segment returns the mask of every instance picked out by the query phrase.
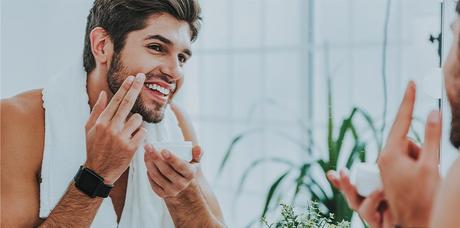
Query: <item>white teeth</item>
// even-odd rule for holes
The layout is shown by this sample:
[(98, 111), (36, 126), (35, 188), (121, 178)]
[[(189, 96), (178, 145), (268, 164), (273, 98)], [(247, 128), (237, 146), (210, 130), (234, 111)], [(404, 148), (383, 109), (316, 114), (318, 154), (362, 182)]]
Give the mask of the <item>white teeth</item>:
[(162, 87), (156, 84), (146, 84), (146, 86), (152, 90), (157, 91), (158, 91), (164, 95), (166, 96), (169, 95), (170, 91), (169, 89), (165, 88)]

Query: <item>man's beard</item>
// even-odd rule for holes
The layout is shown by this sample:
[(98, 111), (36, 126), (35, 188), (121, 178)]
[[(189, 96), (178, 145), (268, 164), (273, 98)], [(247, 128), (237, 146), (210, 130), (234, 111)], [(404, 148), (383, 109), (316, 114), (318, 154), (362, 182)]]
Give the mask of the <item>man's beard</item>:
[[(111, 65), (110, 65), (107, 78), (109, 87), (112, 93), (114, 94), (118, 91), (122, 84), (125, 79), (130, 75), (135, 75), (138, 73), (129, 72), (128, 68), (122, 64), (120, 53), (115, 53), (112, 59)], [(142, 97), (142, 89), (141, 92), (137, 98), (130, 113), (139, 113), (143, 118), (143, 120), (149, 123), (159, 123), (164, 117), (165, 105), (160, 104), (152, 100), (154, 107), (149, 109), (146, 105)], [(148, 73), (146, 75), (146, 81), (149, 77)]]
[(450, 136), (450, 140), (453, 146), (458, 149), (459, 147), (460, 149), (460, 108), (456, 106), (451, 106), (452, 111), (451, 129)]

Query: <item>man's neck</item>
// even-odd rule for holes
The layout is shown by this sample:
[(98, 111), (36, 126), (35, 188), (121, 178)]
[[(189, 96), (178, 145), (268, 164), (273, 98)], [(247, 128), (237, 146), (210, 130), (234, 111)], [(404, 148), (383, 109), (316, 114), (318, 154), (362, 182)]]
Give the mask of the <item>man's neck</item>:
[(107, 76), (104, 70), (99, 68), (96, 68), (91, 72), (87, 74), (87, 92), (89, 100), (89, 103), (91, 110), (95, 104), (101, 91), (105, 91), (108, 96), (109, 100), (113, 95), (109, 88), (107, 78)]

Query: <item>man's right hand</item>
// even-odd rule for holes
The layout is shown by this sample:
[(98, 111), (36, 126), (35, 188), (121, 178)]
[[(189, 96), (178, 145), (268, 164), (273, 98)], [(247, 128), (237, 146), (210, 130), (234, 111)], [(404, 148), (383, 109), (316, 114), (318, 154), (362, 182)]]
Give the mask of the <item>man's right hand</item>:
[(136, 77), (132, 76), (127, 77), (119, 89), (107, 105), (107, 94), (102, 90), (86, 124), (86, 138), (87, 158), (85, 166), (93, 170), (104, 178), (105, 184), (113, 184), (123, 173), (127, 169), (132, 158), (135, 152), (143, 141), (147, 132), (142, 126), (142, 116), (136, 112), (128, 118), (128, 116), (139, 94), (142, 89), (145, 78), (144, 74), (138, 73)]

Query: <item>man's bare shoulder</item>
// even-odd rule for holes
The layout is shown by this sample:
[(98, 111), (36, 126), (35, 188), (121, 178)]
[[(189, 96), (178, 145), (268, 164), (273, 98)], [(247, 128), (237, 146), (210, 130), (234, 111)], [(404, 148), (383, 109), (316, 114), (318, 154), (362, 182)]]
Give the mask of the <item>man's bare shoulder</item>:
[(2, 152), (7, 153), (7, 157), (13, 158), (25, 156), (37, 167), (41, 162), (43, 148), (44, 132), (44, 110), (42, 104), (42, 96), (41, 89), (37, 89), (22, 93), (10, 98), (0, 100), (1, 128), (1, 142)]

